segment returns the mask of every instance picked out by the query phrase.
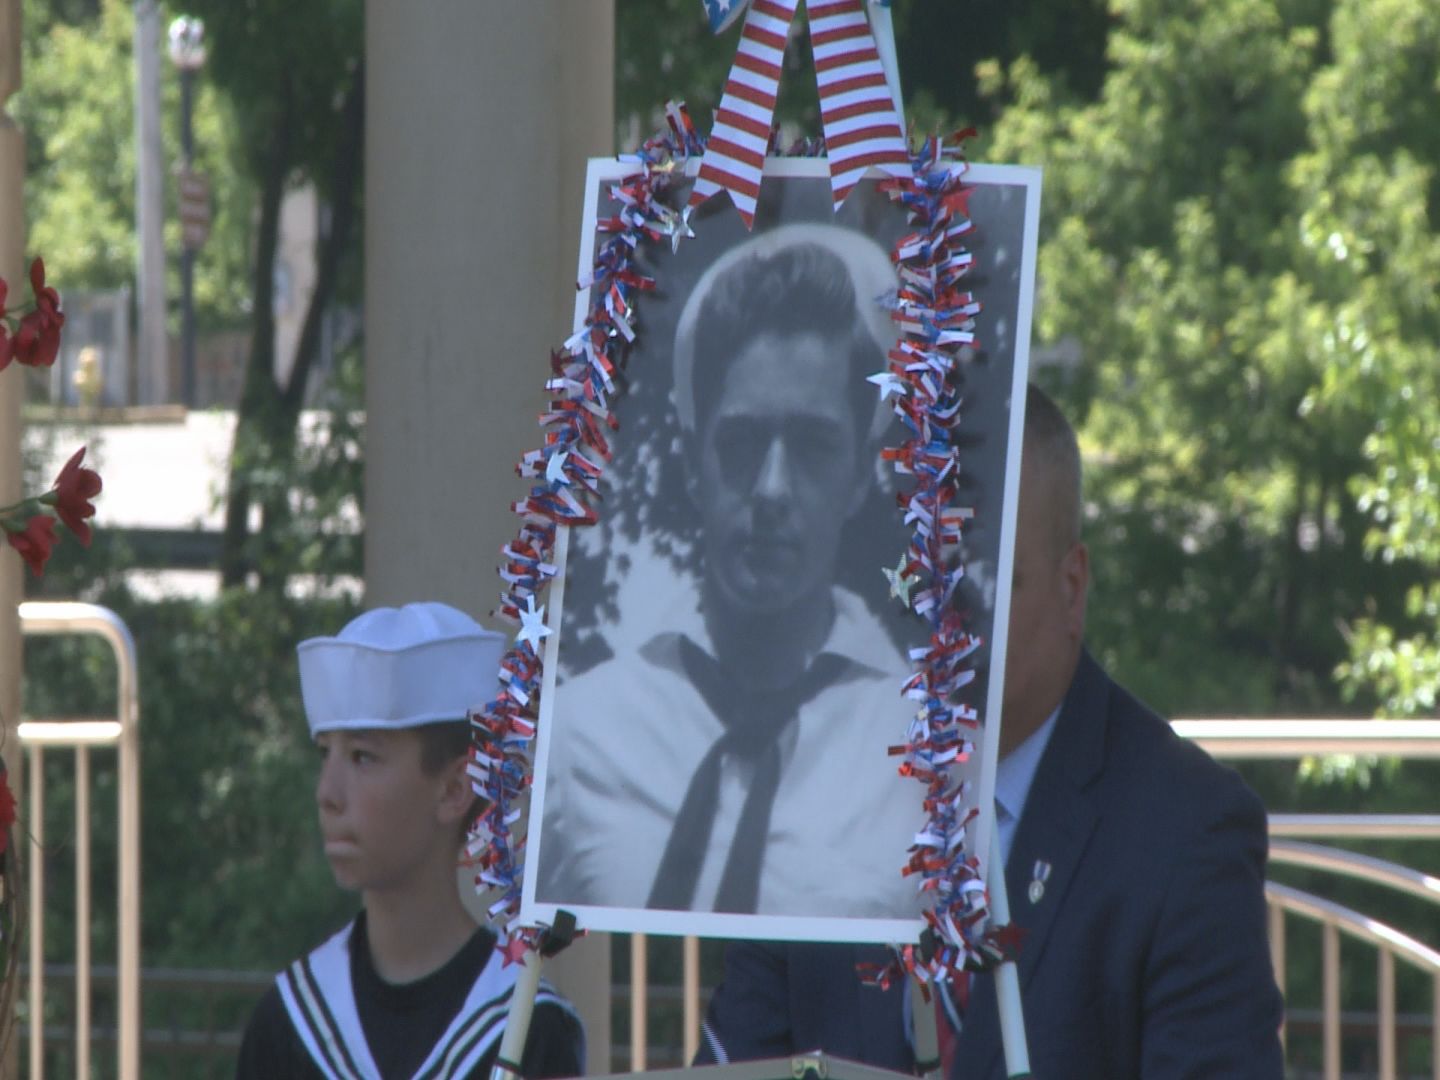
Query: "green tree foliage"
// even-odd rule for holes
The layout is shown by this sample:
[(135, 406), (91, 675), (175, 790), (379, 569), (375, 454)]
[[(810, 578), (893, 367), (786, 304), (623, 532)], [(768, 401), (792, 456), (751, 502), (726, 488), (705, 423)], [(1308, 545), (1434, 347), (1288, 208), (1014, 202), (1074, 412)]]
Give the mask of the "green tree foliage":
[[(63, 548), (36, 591), (97, 600), (118, 610), (137, 637), (142, 698), (143, 962), (148, 966), (272, 968), (300, 951), (352, 910), (355, 901), (336, 890), (319, 848), (313, 800), (313, 758), (301, 709), (293, 649), (303, 637), (333, 632), (354, 613), (354, 601), (288, 597), (280, 590), (229, 590), (212, 602), (138, 600), (122, 584), (127, 562), (123, 541), (103, 532), (92, 549)], [(254, 5), (216, 5), (206, 16), (211, 62), (198, 82), (196, 146), (211, 177), (217, 225), (200, 263), (200, 291), (212, 320), (253, 318), (257, 340), (273, 340), (270, 299), (279, 196), (292, 184), (313, 180), (330, 203), (330, 224), (318, 253), (322, 294), (306, 322), (301, 348), (317, 353), (319, 314), (334, 294), (358, 288), (344, 277), (359, 176), (359, 0), (339, 8), (255, 12)], [(28, 135), (30, 249), (44, 252), (55, 278), (71, 290), (116, 286), (132, 279), (134, 263), (133, 15), (126, 0), (26, 0), (26, 89), (18, 107)], [(279, 400), (279, 451), (242, 457), (254, 490), (291, 496), (268, 536), (272, 567), (314, 576), (322, 588), (341, 573), (359, 573), (357, 518), (362, 463), (361, 358), (351, 347), (340, 352), (322, 411), (307, 418), (318, 429), (294, 440), (303, 378), (284, 391), (252, 395), (250, 419)], [(94, 643), (45, 639), (27, 642), (25, 708), (30, 715), (93, 715), (113, 706), (114, 665)], [(44, 852), (53, 897), (73, 897), (73, 778), (65, 755), (52, 755), (47, 765), (51, 813)], [(93, 794), (96, 881), (114, 881), (114, 760), (97, 753)], [(167, 161), (178, 155), (178, 92), (172, 67), (162, 66)], [(48, 908), (51, 960), (65, 961), (73, 933), (68, 903)], [(113, 957), (114, 909), (97, 894), (92, 932), (97, 958)], [(322, 32), (278, 56), (270, 40), (283, 25)], [(290, 124), (284, 158), (267, 157), (267, 131), (278, 138)], [(202, 1002), (185, 1023), (208, 1025)], [(244, 1012), (218, 1020), (238, 1025)]]
[(894, 24), (907, 112), (920, 125), (939, 112), (989, 131), (1006, 101), (986, 93), (981, 71), (992, 65), (1008, 66), (1023, 56), (1079, 100), (1094, 100), (1106, 74), (1105, 43), (1112, 19), (1105, 0), (1051, 0), (1033, 4), (911, 2), (894, 5)]
[(1350, 691), (1377, 691), (1386, 713), (1436, 716), (1440, 693), (1440, 415), (1433, 404), (1440, 399), (1440, 134), (1433, 107), (1440, 92), (1440, 9), (1418, 0), (1383, 0), (1373, 3), (1337, 3), (1332, 25), (1334, 60), (1315, 81), (1306, 102), (1314, 136), (1314, 149), (1297, 163), (1296, 176), (1314, 195), (1301, 223), (1335, 311), (1322, 339), (1327, 352), (1325, 378), (1315, 397), (1317, 408), (1329, 409), (1338, 401), (1358, 401), (1370, 420), (1362, 446), (1368, 467), (1352, 479), (1350, 489), (1372, 524), (1366, 551), (1383, 565), (1418, 569), (1400, 615), (1381, 609), (1366, 610), (1353, 627), (1352, 658), (1342, 671)]
[[(982, 87), (1000, 106), (982, 158), (1046, 166), (1036, 343), (1080, 357), (1073, 367), (1042, 372), (1078, 418), (1087, 458), (1092, 562), (1091, 642), (1124, 680), (1165, 711), (1193, 714), (1320, 714), (1379, 708), (1394, 714), (1435, 714), (1440, 665), (1437, 637), (1440, 500), (1440, 238), (1440, 141), (1432, 115), (1440, 80), (1440, 10), (1426, 0), (1114, 0), (1103, 81), (1093, 98), (1028, 56), (982, 65)], [(1417, 812), (1433, 802), (1434, 768), (1331, 761), (1293, 771), (1247, 770), (1272, 806), (1301, 810)], [(1431, 914), (1364, 888), (1278, 869), (1276, 875), (1427, 935)], [(1292, 1005), (1317, 1007), (1313, 938), (1291, 954)], [(1433, 870), (1434, 851), (1394, 843), (1367, 851)], [(1347, 1004), (1372, 1007), (1372, 976), (1347, 971)], [(1401, 998), (1419, 1008), (1425, 994), (1402, 983)], [(1291, 1043), (1296, 1064), (1315, 1048)]]
[[(711, 34), (699, 4), (685, 0), (627, 0), (616, 5), (616, 61), (615, 90), (618, 145), (630, 148), (664, 125), (663, 107), (669, 99), (684, 100), (699, 131), (708, 132), (723, 92), (725, 79), (735, 55), (742, 24), (738, 20), (722, 35)], [(783, 141), (819, 135), (820, 129), (818, 102), (808, 38), (808, 20), (802, 9), (793, 22), (777, 103)]]
[[(294, 530), (290, 496), (297, 458), (297, 427), (313, 367), (319, 355), (325, 315), (353, 262), (361, 180), (364, 115), (362, 0), (310, 0), (304, 3), (258, 0), (239, 5), (231, 0), (186, 0), (185, 11), (204, 18), (211, 43), (211, 77), (235, 115), (242, 165), (255, 184), (258, 201), (252, 269), (251, 341), (230, 466), (221, 567), (226, 586), (242, 585), (251, 570), (259, 570), (261, 583), (282, 590), (287, 576), (280, 539)], [(316, 253), (316, 281), (287, 379), (278, 383), (273, 304), (281, 202), (290, 185), (314, 183), (328, 209)], [(258, 505), (262, 513), (262, 530), (251, 537), (251, 509)]]
[[(1044, 4), (1015, 5), (912, 1), (891, 5), (907, 108), (919, 120), (942, 114), (989, 126), (1000, 103), (984, 94), (975, 70), (983, 61), (1006, 63), (1025, 55), (1082, 97), (1094, 97), (1105, 71), (1103, 45), (1110, 20), (1104, 0), (1053, 0)], [(621, 145), (632, 144), (663, 124), (662, 104), (670, 98), (685, 98), (699, 129), (707, 132), (736, 48), (740, 23), (721, 36), (711, 35), (696, 0), (624, 0), (616, 6), (616, 116)], [(787, 136), (819, 135), (818, 104), (808, 42), (808, 21), (802, 5), (794, 26), (777, 108)]]
[[(1344, 707), (1333, 673), (1356, 650), (1349, 687), (1366, 704), (1377, 691), (1397, 708), (1432, 705), (1437, 662), (1419, 635), (1440, 599), (1423, 581), (1422, 538), (1435, 536), (1435, 454), (1426, 410), (1400, 407), (1406, 419), (1385, 416), (1407, 385), (1420, 401), (1434, 363), (1433, 164), (1436, 158), (1434, 6), (1411, 0), (1372, 5), (1326, 0), (1075, 1), (1005, 12), (978, 5), (895, 5), (898, 46), (912, 121), (932, 127), (982, 123), (978, 159), (1035, 162), (1047, 168), (1037, 341), (1080, 353), (1080, 365), (1053, 381), (1082, 424), (1091, 470), (1096, 582), (1091, 635), (1110, 663), (1159, 706), (1190, 712), (1330, 711)], [(623, 120), (659, 103), (682, 81), (702, 129), (724, 81), (737, 31), (714, 39), (680, 0), (625, 4), (617, 26), (617, 100)], [(804, 108), (785, 108), (809, 79), (807, 50), (796, 40), (782, 87), (781, 114), (804, 131), (816, 127)], [(1370, 353), (1368, 378), (1346, 359), (1357, 333)]]
[(615, 50), (615, 111), (621, 147), (635, 145), (663, 123), (663, 106), (668, 99), (685, 99), (697, 126), (708, 131), (714, 109), (719, 103), (724, 80), (735, 51), (739, 28), (719, 37), (710, 34), (697, 4), (684, 0), (631, 0), (616, 5)]
[[(24, 82), (13, 111), (26, 132), (27, 178), (26, 206), (29, 250), (45, 256), (50, 277), (69, 292), (114, 288), (133, 281), (136, 259), (135, 206), (133, 7), (124, 0), (97, 0), (93, 5), (26, 0), (23, 23)], [(198, 169), (210, 177), (214, 214), (211, 240), (199, 254), (196, 269), (196, 309), (202, 328), (233, 323), (249, 308), (246, 253), (249, 247), (251, 186), (245, 174), (232, 167), (236, 150), (230, 113), (202, 76), (193, 115)], [(180, 158), (178, 75), (167, 60), (162, 60), (162, 138), (167, 166)], [(166, 245), (172, 254), (181, 248), (174, 183), (166, 183)], [(170, 259), (170, 295), (178, 298), (178, 260)]]
[[(198, 168), (212, 179), (213, 233), (197, 264), (196, 294), (201, 328), (249, 320), (251, 339), (228, 488), (223, 564), (227, 584), (239, 584), (255, 568), (272, 587), (283, 583), (284, 539), (296, 531), (290, 496), (304, 469), (295, 432), (321, 346), (325, 315), (336, 297), (359, 295), (356, 224), (362, 162), (363, 98), (361, 0), (312, 0), (298, 4), (199, 0), (170, 6), (206, 21), (208, 61), (198, 81), (194, 126)], [(133, 279), (136, 252), (135, 209), (133, 9), (125, 0), (25, 0), (26, 80), (16, 111), (28, 136), (30, 247), (46, 253), (53, 278), (73, 290), (116, 287)], [(316, 253), (317, 281), (284, 386), (276, 378), (274, 294), (281, 200), (288, 189), (306, 183), (315, 185), (326, 208)], [(178, 161), (178, 75), (162, 57), (165, 159)], [(167, 246), (180, 250), (174, 184), (167, 186)], [(258, 538), (250, 536), (251, 508), (260, 505), (265, 526)], [(169, 295), (178, 297), (178, 261), (172, 259)]]
[[(1405, 72), (1418, 64), (1377, 46), (1365, 60), (1361, 23), (1385, 39), (1402, 13), (1372, 5), (1230, 0), (1174, 4), (1116, 1), (1101, 92), (1091, 101), (1027, 58), (983, 68), (984, 88), (1004, 103), (984, 156), (1046, 166), (1037, 339), (1078, 346), (1082, 361), (1060, 381), (1089, 451), (1096, 586), (1092, 601), (1094, 637), (1111, 663), (1158, 705), (1190, 711), (1311, 712), (1339, 706), (1332, 675), (1349, 650), (1342, 622), (1369, 610), (1385, 626), (1401, 618), (1417, 570), (1411, 559), (1374, 560), (1365, 488), (1381, 451), (1382, 401), (1398, 401), (1403, 370), (1435, 363), (1434, 237), (1428, 219), (1426, 168), (1416, 157), (1432, 133), (1378, 126), (1376, 88), (1424, 81)], [(1372, 352), (1370, 394), (1357, 393), (1357, 333)], [(1395, 2), (1418, 22), (1428, 4)]]
[[(238, 590), (209, 605), (185, 601), (139, 602), (118, 586), (97, 597), (125, 618), (136, 640), (142, 698), (143, 959), (146, 966), (188, 966), (262, 970), (279, 965), (309, 945), (325, 926), (339, 925), (355, 902), (335, 889), (321, 852), (312, 795), (316, 763), (299, 700), (293, 645), (305, 637), (333, 632), (356, 612), (351, 601), (292, 601)], [(27, 644), (25, 710), (31, 716), (101, 715), (114, 708), (115, 667), (107, 648), (91, 639), (35, 639)], [(51, 755), (45, 854), (52, 897), (73, 896), (73, 771), (63, 755)], [(115, 880), (114, 755), (97, 752), (93, 809), (97, 883)], [(114, 907), (97, 893), (92, 934), (97, 957), (114, 955)], [(47, 906), (47, 936), (56, 950), (51, 959), (68, 957), (73, 906)]]

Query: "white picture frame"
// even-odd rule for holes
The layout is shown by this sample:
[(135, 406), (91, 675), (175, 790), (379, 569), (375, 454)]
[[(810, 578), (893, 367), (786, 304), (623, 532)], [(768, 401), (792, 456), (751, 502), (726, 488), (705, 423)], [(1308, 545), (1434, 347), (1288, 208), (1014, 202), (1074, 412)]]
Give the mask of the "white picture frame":
[[(836, 881), (822, 882), (809, 870), (799, 876), (815, 882), (813, 910), (794, 883), (771, 891), (784, 903), (766, 904), (767, 876), (778, 870), (765, 860), (756, 912), (715, 911), (700, 892), (684, 911), (646, 906), (642, 867), (656, 847), (654, 825), (631, 825), (655, 814), (651, 787), (668, 786), (670, 803), (708, 747), (697, 742), (689, 759), (657, 748), (639, 710), (606, 699), (603, 686), (638, 688), (637, 651), (661, 633), (704, 633), (697, 584), (695, 541), (687, 551), (675, 482), (676, 450), (686, 441), (675, 417), (671, 364), (675, 328), (691, 287), (719, 257), (751, 235), (722, 196), (699, 208), (690, 220), (695, 235), (672, 252), (668, 243), (655, 244), (645, 260), (658, 285), (637, 302), (639, 329), (627, 369), (628, 393), (617, 403), (616, 457), (606, 472), (600, 524), (581, 531), (561, 529), (555, 557), (560, 570), (550, 587), (540, 715), (520, 918), (524, 924), (549, 923), (558, 909), (572, 911), (583, 929), (739, 938), (896, 943), (915, 940), (922, 928), (919, 897), (859, 912), (846, 897), (859, 891), (847, 867), (891, 865), (898, 881), (909, 841), (924, 822), (922, 783), (895, 775), (893, 797), (911, 809), (912, 829), (850, 830), (843, 850), (806, 850), (785, 864), (835, 868)], [(964, 767), (978, 813), (967, 832), (966, 846), (984, 869), (988, 862), (1018, 486), (1039, 216), (1040, 170), (1022, 166), (970, 165), (965, 175), (976, 232), (968, 239), (976, 261), (969, 286), (984, 305), (978, 319), (979, 352), (970, 366), (960, 433), (962, 471), (974, 479), (975, 518), (967, 536), (967, 597), (987, 645), (976, 654), (978, 709), (985, 723), (974, 733), (975, 753)], [(769, 159), (753, 235), (800, 221), (861, 230), (886, 248), (908, 230), (904, 216), (865, 180), (836, 215), (830, 212), (828, 172), (824, 158)], [(859, 564), (835, 571), (874, 614), (868, 625), (909, 625), (912, 636), (894, 650), (925, 640), (926, 622), (892, 598), (881, 568), (894, 567), (908, 535), (891, 498), (889, 514), (872, 514), (877, 540), (860, 542)], [(579, 275), (584, 280), (595, 258), (597, 224), (616, 211), (606, 192), (635, 167), (615, 159), (592, 159), (587, 170)], [(900, 696), (905, 669), (893, 679), (898, 719), (875, 743), (878, 766), (868, 750), (853, 766), (858, 774), (897, 766), (884, 747), (904, 742), (904, 719), (915, 707)], [(572, 792), (595, 790), (597, 777), (578, 778), (572, 747), (584, 743), (589, 764), (619, 770), (599, 809), (576, 808)], [(828, 785), (834, 802), (809, 811), (823, 821), (856, 795), (841, 774)], [(806, 745), (804, 710), (783, 769), (791, 769)], [(576, 297), (575, 328), (582, 328), (591, 298), (583, 288)], [(610, 883), (596, 890), (597, 863), (614, 863)], [(882, 444), (899, 444), (904, 430), (897, 420)], [(772, 820), (769, 835), (805, 833)], [(627, 456), (626, 436), (650, 447)], [(627, 824), (623, 807), (630, 798), (637, 816)], [(884, 369), (884, 353), (877, 350), (872, 371)], [(875, 670), (889, 670), (889, 655), (876, 659)], [(900, 882), (912, 893), (918, 876)]]

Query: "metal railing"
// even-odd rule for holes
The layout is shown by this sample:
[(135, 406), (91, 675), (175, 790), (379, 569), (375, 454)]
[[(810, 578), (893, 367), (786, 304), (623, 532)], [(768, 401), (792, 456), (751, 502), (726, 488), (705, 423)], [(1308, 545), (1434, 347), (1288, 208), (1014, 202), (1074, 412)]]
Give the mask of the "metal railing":
[(628, 996), (631, 1036), (627, 1060), (618, 1063), (632, 1072), (645, 1071), (649, 1063), (649, 1009), (656, 999), (672, 1000), (679, 996), (682, 1012), (680, 1062), (688, 1065), (698, 1051), (702, 1018), (701, 1013), (700, 944), (698, 937), (689, 936), (682, 938), (682, 977), (680, 987), (666, 986), (649, 987), (647, 967), (649, 957), (646, 934), (630, 934), (630, 983), (628, 987), (616, 988), (620, 994)]
[[(1298, 914), (1322, 925), (1322, 1032), (1324, 1080), (1341, 1080), (1340, 954), (1342, 933), (1378, 949), (1378, 1004), (1376, 1030), (1379, 1080), (1397, 1080), (1395, 962), (1399, 958), (1430, 977), (1435, 1011), (1432, 1021), (1440, 1020), (1440, 953), (1398, 930), (1344, 906), (1276, 882), (1266, 882), (1266, 893), (1272, 912), (1280, 912), (1280, 920), (1272, 920), (1272, 957), (1278, 956), (1276, 978), (1284, 986), (1284, 945), (1277, 950), (1276, 942), (1283, 942), (1283, 914)], [(1440, 1076), (1440, 1042), (1431, 1037), (1431, 1076)]]
[[(78, 604), (25, 604), (21, 610), (24, 633), (97, 633), (111, 641), (120, 671), (119, 715), (116, 719), (28, 721), (21, 727), (21, 740), (29, 751), (31, 814), (37, 843), (43, 842), (43, 780), (40, 769), (44, 747), (71, 746), (76, 751), (77, 878), (84, 883), (77, 896), (75, 1047), (78, 1075), (87, 1075), (90, 1043), (108, 1044), (112, 1034), (89, 1030), (90, 956), (81, 912), (88, 909), (88, 748), (116, 744), (121, 756), (120, 961), (115, 975), (120, 1019), (114, 1034), (120, 1061), (119, 1080), (138, 1080), (141, 1036), (138, 953), (138, 758), (133, 644), (120, 621), (104, 609)], [(1268, 882), (1272, 959), (1282, 990), (1286, 981), (1286, 918), (1295, 917), (1320, 925), (1321, 1005), (1318, 1016), (1325, 1080), (1341, 1078), (1341, 1034), (1374, 1031), (1379, 1080), (1398, 1080), (1396, 963), (1424, 973), (1433, 988), (1431, 1015), (1407, 1018), (1406, 1029), (1415, 1039), (1429, 1035), (1432, 1074), (1440, 1078), (1440, 952), (1430, 945), (1334, 901), (1280, 883)], [(1440, 759), (1440, 722), (1268, 720), (1177, 721), (1174, 728), (1218, 757), (1237, 759), (1295, 759), (1326, 753)], [(1440, 814), (1271, 814), (1271, 862), (1366, 882), (1440, 906), (1440, 878), (1372, 856), (1302, 841), (1308, 837), (1383, 839), (1440, 837)], [(645, 975), (649, 952), (644, 934), (630, 936), (631, 983), (615, 993), (629, 998), (629, 1046), (617, 1045), (617, 1065), (639, 1071), (678, 1050), (690, 1061), (699, 1044), (701, 1013), (700, 947), (696, 938), (683, 939), (681, 986), (653, 986)], [(1341, 939), (1377, 950), (1377, 1002), (1372, 1020), (1341, 1013)], [(43, 871), (32, 859), (31, 893), (35, 903), (30, 972), (31, 1003), (42, 1001)], [(678, 999), (682, 1014), (682, 1045), (665, 1050), (649, 1046), (649, 1016), (655, 1005), (673, 1010)], [(32, 1078), (42, 1077), (45, 1033), (38, 1003), (31, 1008), (29, 1044)], [(169, 1036), (178, 1049), (190, 1036)]]
[[(235, 1058), (240, 1046), (244, 1021), (266, 990), (275, 983), (273, 972), (147, 967), (141, 970), (142, 1000), (141, 1054), (146, 1080), (233, 1076)], [(120, 976), (115, 966), (95, 965), (90, 973), (97, 1003), (91, 1040), (96, 1054), (116, 1052), (118, 1033), (115, 1022)], [(48, 1017), (43, 1032), (50, 1068), (73, 1053), (75, 1031), (69, 1017)], [(45, 982), (63, 995), (73, 992), (77, 971), (73, 964), (46, 964)], [(102, 1069), (97, 1075), (111, 1075)]]
[[(115, 746), (118, 753), (118, 824), (117, 951), (118, 1019), (116, 1037), (119, 1080), (139, 1080), (140, 1009), (139, 922), (140, 886), (140, 807), (138, 673), (134, 641), (126, 625), (113, 611), (93, 604), (73, 602), (26, 602), (19, 605), (21, 631), (25, 636), (90, 635), (104, 639), (114, 654), (117, 672), (116, 716), (108, 717), (21, 719), (18, 737), (28, 756), (25, 779), (29, 794), (29, 827), (36, 853), (45, 849), (45, 797), (44, 764), (46, 748), (67, 747), (73, 750), (75, 767), (75, 1073), (78, 1079), (91, 1077), (92, 1018), (90, 749)], [(33, 854), (29, 860), (29, 1067), (32, 1080), (44, 1077), (45, 914), (45, 860)]]
[[(1341, 937), (1372, 946), (1378, 953), (1376, 1025), (1377, 1074), (1380, 1080), (1397, 1080), (1395, 966), (1398, 959), (1429, 977), (1431, 986), (1430, 1050), (1432, 1076), (1440, 1077), (1440, 952), (1391, 926), (1331, 900), (1270, 880), (1265, 889), (1270, 908), (1271, 952), (1277, 982), (1285, 989), (1285, 918), (1293, 913), (1321, 926), (1321, 1028), (1322, 1062), (1324, 1080), (1340, 1080), (1342, 1016), (1340, 1006)], [(1327, 754), (1440, 759), (1440, 721), (1271, 719), (1267, 720), (1177, 720), (1172, 727), (1216, 756), (1231, 759), (1296, 759)], [(1440, 814), (1270, 814), (1271, 862), (1324, 872), (1337, 877), (1363, 881), (1440, 906), (1440, 878), (1363, 853), (1300, 842), (1296, 838), (1379, 840), (1440, 838)]]
[(1440, 758), (1440, 721), (1416, 720), (1290, 719), (1286, 718), (1236, 719), (1177, 719), (1171, 725), (1176, 733), (1204, 747), (1213, 757), (1229, 760), (1292, 759), (1333, 754), (1373, 755), (1423, 759)]
[[(1397, 1080), (1394, 967), (1397, 958), (1434, 979), (1434, 1004), (1429, 1022), (1433, 1076), (1440, 1075), (1440, 952), (1361, 913), (1282, 884), (1267, 881), (1272, 957), (1282, 991), (1285, 979), (1285, 919), (1288, 914), (1319, 922), (1322, 928), (1322, 1040), (1325, 1080), (1339, 1080), (1342, 1018), (1339, 1005), (1340, 937), (1351, 937), (1378, 950), (1380, 1000), (1376, 1011), (1379, 1080)], [(1440, 721), (1281, 719), (1195, 719), (1174, 721), (1173, 729), (1219, 758), (1233, 760), (1291, 760), (1334, 754), (1440, 760)], [(1304, 814), (1276, 813), (1268, 816), (1272, 861), (1378, 884), (1440, 905), (1440, 878), (1363, 854), (1299, 842), (1299, 838), (1389, 839), (1440, 839), (1440, 814)], [(647, 1066), (649, 1005), (657, 998), (669, 1003), (672, 988), (650, 987), (645, 976), (648, 955), (644, 935), (631, 935), (630, 1038), (628, 1052), (617, 1042), (617, 1062), (639, 1071)], [(701, 1017), (698, 941), (687, 937), (684, 944), (681, 997), (683, 1004), (684, 1062), (691, 1060), (698, 1045)]]

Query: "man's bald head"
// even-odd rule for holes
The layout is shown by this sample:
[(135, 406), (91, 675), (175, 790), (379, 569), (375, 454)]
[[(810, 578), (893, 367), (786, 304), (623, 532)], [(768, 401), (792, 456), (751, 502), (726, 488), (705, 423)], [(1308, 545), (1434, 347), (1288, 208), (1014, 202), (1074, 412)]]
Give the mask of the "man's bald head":
[(1082, 477), (1080, 457), (1075, 431), (1058, 406), (1042, 389), (1031, 382), (1027, 389), (1022, 470), (1022, 485), (1041, 484), (1045, 489), (1045, 502), (1050, 505), (1055, 554), (1063, 553), (1081, 540)]
[(1002, 757), (1036, 731), (1061, 701), (1072, 678), (1081, 651), (1088, 575), (1088, 555), (1080, 537), (1080, 463), (1075, 432), (1053, 401), (1033, 384), (1027, 391), (1023, 456), (1014, 558), (1000, 751)]

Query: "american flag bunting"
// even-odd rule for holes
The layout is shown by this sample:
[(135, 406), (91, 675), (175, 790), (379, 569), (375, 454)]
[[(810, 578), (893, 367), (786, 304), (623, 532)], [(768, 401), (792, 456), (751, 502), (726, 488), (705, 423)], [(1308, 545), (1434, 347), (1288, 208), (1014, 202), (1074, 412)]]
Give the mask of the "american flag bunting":
[[(861, 0), (809, 0), (810, 28), (834, 203), (837, 209), (867, 170), (874, 166), (894, 178), (911, 174), (906, 144)], [(775, 105), (789, 30), (800, 0), (753, 0), (746, 12), (740, 41), (689, 203), (695, 207), (723, 189), (728, 191), (748, 230), (752, 227), (766, 152), (770, 142)], [(706, 10), (714, 26), (721, 0), (706, 0)]]

